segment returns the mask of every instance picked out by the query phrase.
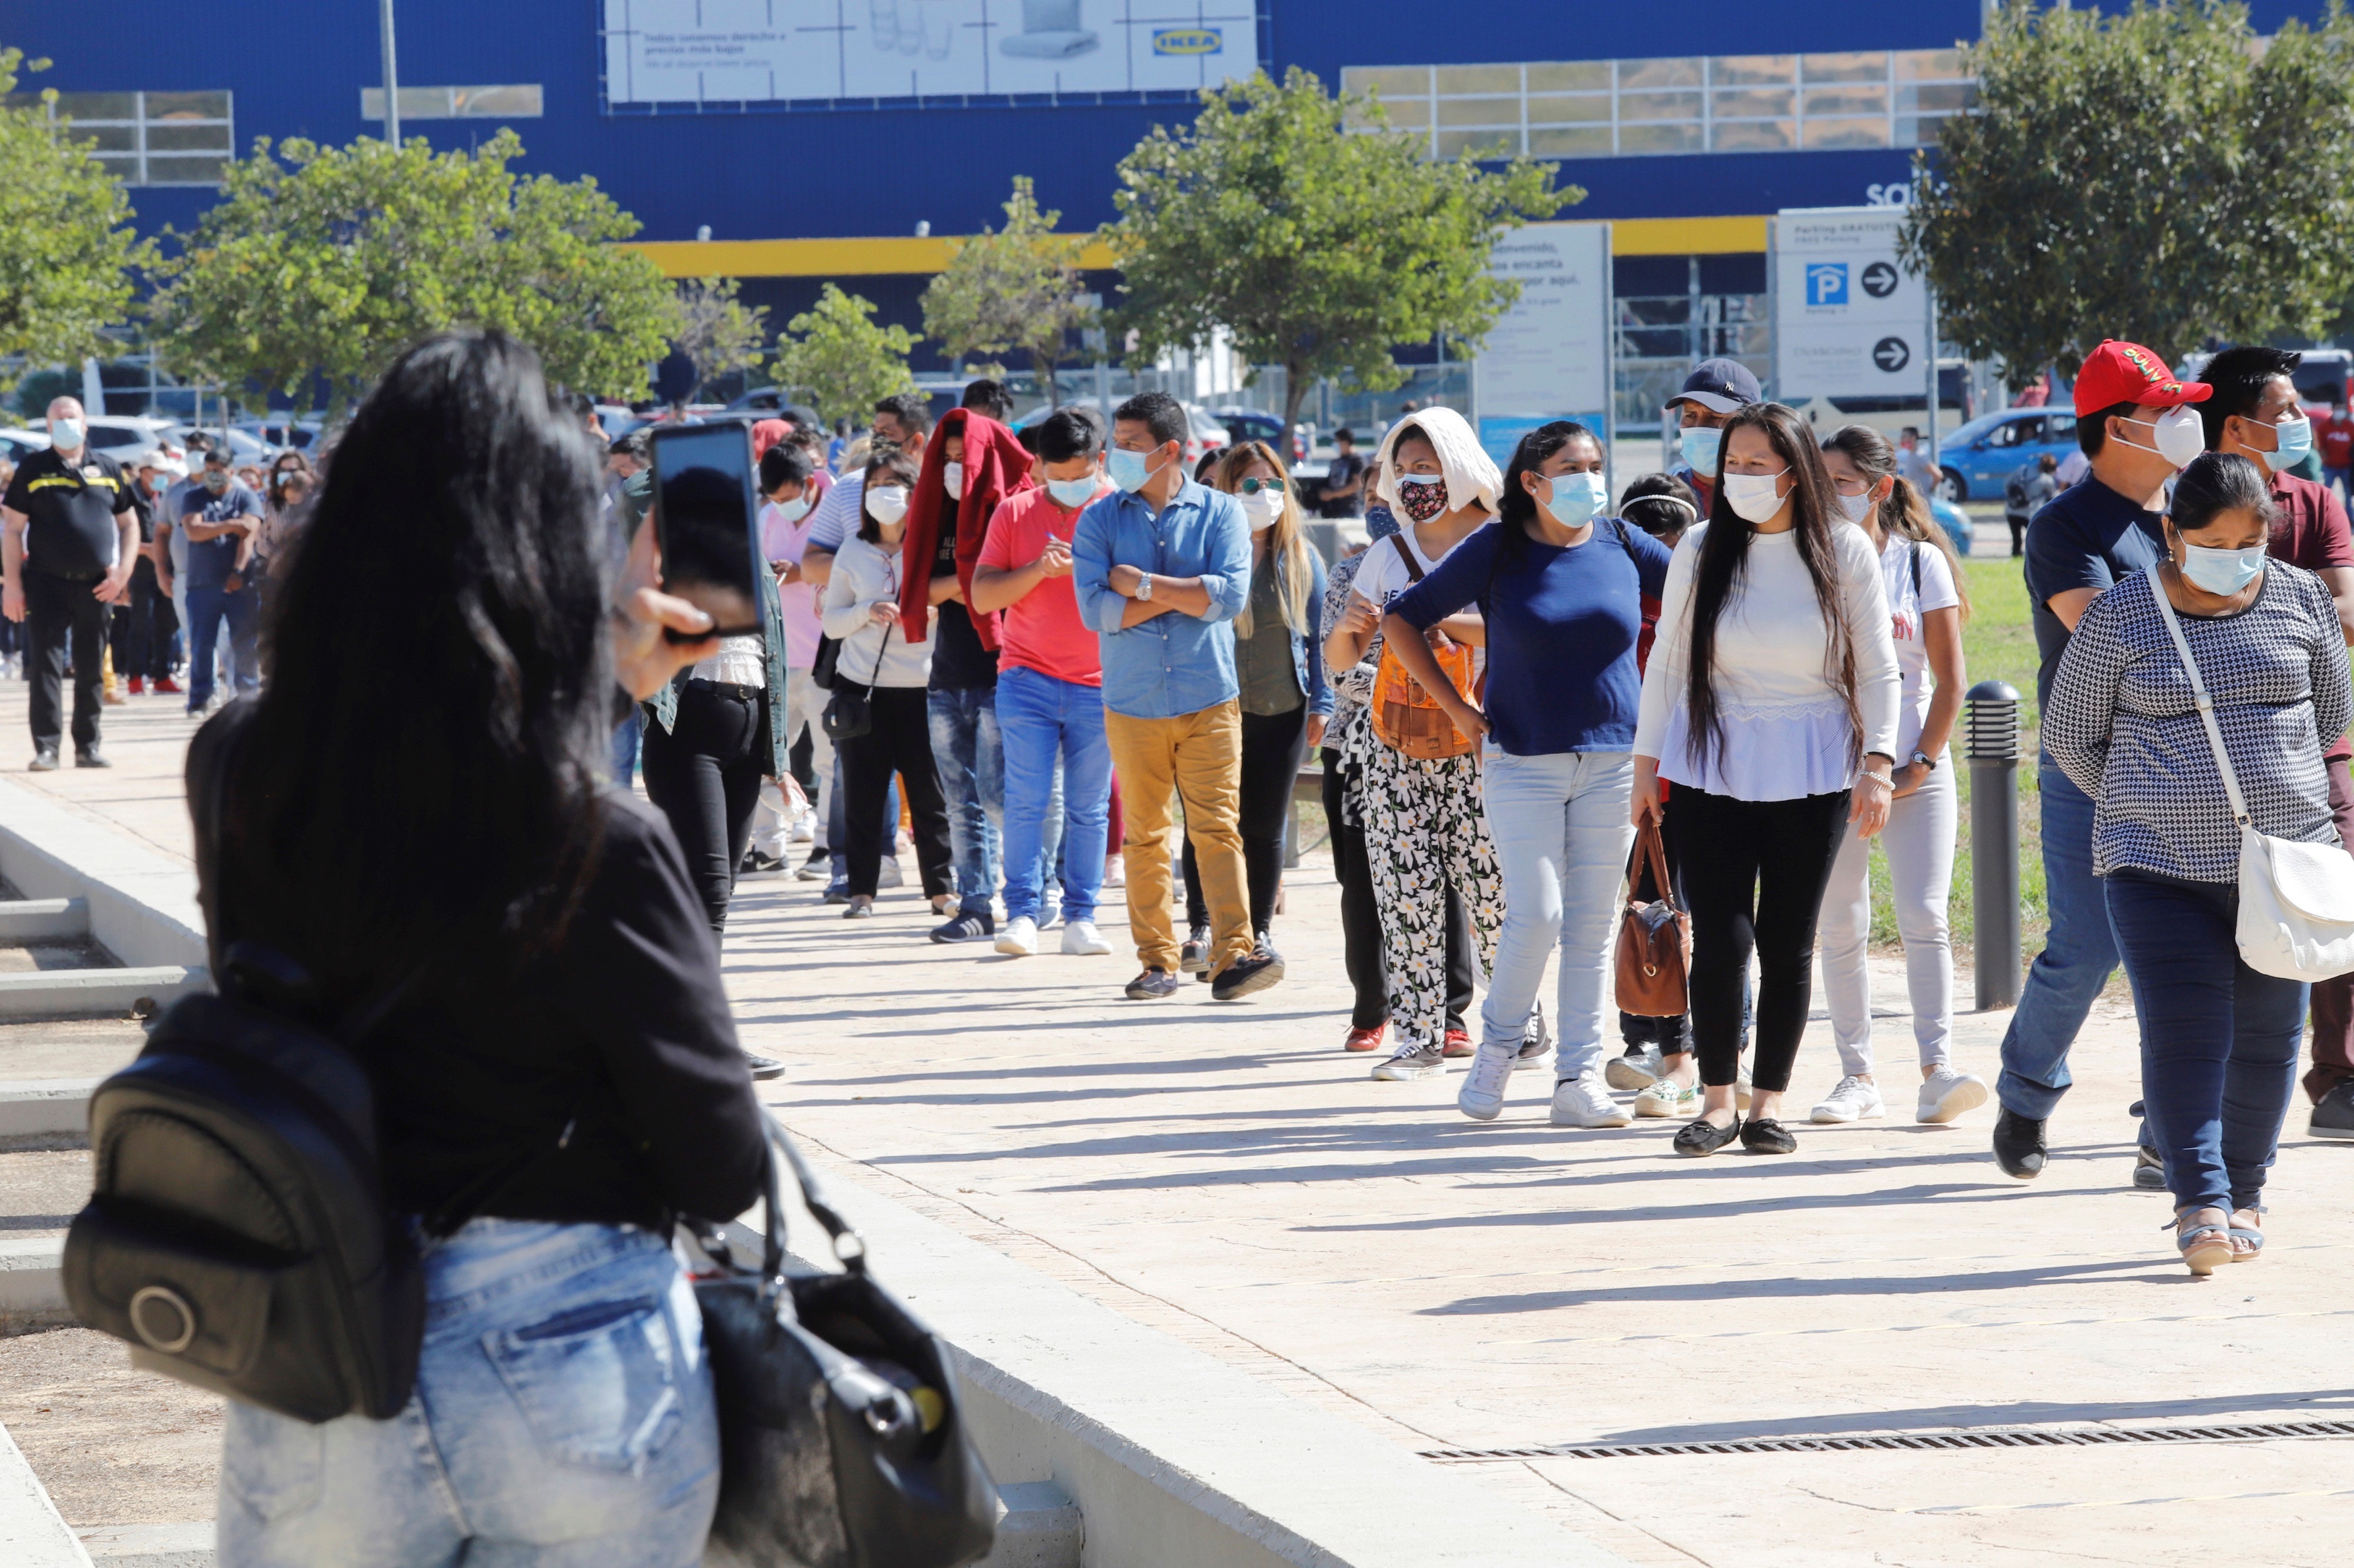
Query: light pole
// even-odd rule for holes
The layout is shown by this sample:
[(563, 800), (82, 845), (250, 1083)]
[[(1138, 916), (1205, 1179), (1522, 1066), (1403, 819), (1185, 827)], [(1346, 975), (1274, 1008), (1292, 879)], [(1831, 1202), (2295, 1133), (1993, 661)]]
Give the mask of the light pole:
[(379, 0), (380, 42), (385, 116), (385, 141), (397, 151), (400, 144), (400, 132), (394, 0)]

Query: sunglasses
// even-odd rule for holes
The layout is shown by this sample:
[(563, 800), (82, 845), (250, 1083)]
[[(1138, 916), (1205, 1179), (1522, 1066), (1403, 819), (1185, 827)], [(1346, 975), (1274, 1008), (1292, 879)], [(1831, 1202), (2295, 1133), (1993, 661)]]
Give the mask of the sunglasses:
[(1246, 495), (1257, 493), (1263, 491), (1280, 494), (1285, 489), (1284, 482), (1278, 479), (1266, 478), (1250, 478), (1241, 481), (1237, 486), (1237, 493)]

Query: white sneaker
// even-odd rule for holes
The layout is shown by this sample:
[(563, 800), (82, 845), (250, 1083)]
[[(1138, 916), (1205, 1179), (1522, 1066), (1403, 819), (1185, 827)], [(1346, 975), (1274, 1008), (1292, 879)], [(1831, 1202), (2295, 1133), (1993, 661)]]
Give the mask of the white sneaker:
[(1382, 1081), (1415, 1081), (1445, 1075), (1447, 1068), (1439, 1043), (1407, 1042), (1394, 1054), (1373, 1067), (1371, 1074), (1372, 1078)]
[(1637, 1051), (1612, 1057), (1605, 1064), (1604, 1075), (1609, 1087), (1628, 1091), (1644, 1089), (1660, 1075), (1662, 1054), (1657, 1044), (1645, 1044)]
[(1638, 1094), (1633, 1103), (1633, 1114), (1638, 1118), (1672, 1118), (1689, 1120), (1701, 1115), (1703, 1099), (1697, 1080), (1690, 1086), (1681, 1085), (1668, 1077), (1659, 1077)]
[(1740, 1067), (1737, 1071), (1735, 1088), (1735, 1105), (1737, 1110), (1745, 1113), (1751, 1108), (1753, 1089), (1751, 1078), (1747, 1069)]
[(1627, 1127), (1631, 1119), (1627, 1110), (1611, 1099), (1601, 1082), (1596, 1077), (1558, 1080), (1552, 1100), (1550, 1120), (1553, 1126), (1596, 1128)]
[(1125, 886), (1125, 875), (1124, 860), (1119, 853), (1116, 853), (1108, 857), (1102, 886)]
[(902, 887), (905, 881), (901, 866), (895, 856), (885, 856), (880, 860), (877, 885), (878, 890)]
[(1885, 1111), (1882, 1097), (1875, 1085), (1853, 1075), (1844, 1076), (1828, 1097), (1812, 1107), (1810, 1120), (1819, 1124), (1840, 1124), (1882, 1117)]
[(1102, 938), (1092, 921), (1082, 919), (1069, 922), (1065, 927), (1060, 949), (1065, 955), (1080, 956), (1107, 956), (1112, 952), (1111, 945)]
[(1517, 1055), (1518, 1063), (1526, 1064), (1545, 1055), (1552, 1049), (1553, 1040), (1540, 1002), (1534, 1007)]
[(1946, 1124), (1986, 1102), (1989, 1093), (1984, 1081), (1974, 1075), (1959, 1072), (1947, 1064), (1939, 1064), (1920, 1086), (1915, 1120), (1925, 1124)]
[(1491, 1121), (1500, 1114), (1511, 1075), (1521, 1061), (1521, 1047), (1481, 1044), (1475, 1054), (1465, 1084), (1458, 1092), (1458, 1104), (1463, 1114), (1476, 1120)]
[(1016, 917), (1008, 921), (997, 937), (994, 948), (998, 953), (1012, 956), (1032, 956), (1035, 954), (1037, 932), (1035, 922), (1028, 917)]

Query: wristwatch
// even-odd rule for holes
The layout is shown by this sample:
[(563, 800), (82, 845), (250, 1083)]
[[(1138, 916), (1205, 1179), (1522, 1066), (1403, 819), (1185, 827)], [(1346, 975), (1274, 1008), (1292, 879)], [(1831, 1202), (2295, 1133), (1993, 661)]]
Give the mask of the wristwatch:
[(1911, 762), (1919, 766), (1925, 771), (1933, 771), (1937, 765), (1936, 759), (1916, 748), (1911, 755)]
[(1132, 597), (1139, 602), (1150, 601), (1152, 598), (1153, 579), (1151, 574), (1140, 574), (1139, 583)]

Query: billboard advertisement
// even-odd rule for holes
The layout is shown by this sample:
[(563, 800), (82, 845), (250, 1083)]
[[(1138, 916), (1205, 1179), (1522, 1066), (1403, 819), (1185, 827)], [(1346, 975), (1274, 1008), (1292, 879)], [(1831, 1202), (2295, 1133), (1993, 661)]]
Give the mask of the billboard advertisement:
[(1521, 297), (1490, 331), (1477, 360), (1476, 398), (1481, 442), (1500, 462), (1507, 460), (1521, 433), (1550, 419), (1571, 418), (1586, 421), (1607, 439), (1604, 419), (1610, 406), (1612, 276), (1609, 224), (1532, 223), (1510, 232), (1497, 242), (1491, 255), (1490, 274), (1522, 281)]
[(1903, 268), (1897, 256), (1896, 238), (1906, 217), (1903, 207), (1785, 209), (1777, 215), (1775, 232), (1776, 397), (1796, 405), (1816, 397), (1923, 397), (1927, 370), (1927, 301), (1920, 277)]
[(1034, 95), (1098, 97), (1193, 90), (1251, 74), (1260, 62), (1255, 0), (602, 0), (608, 106), (826, 103), (846, 101), (1001, 99)]

